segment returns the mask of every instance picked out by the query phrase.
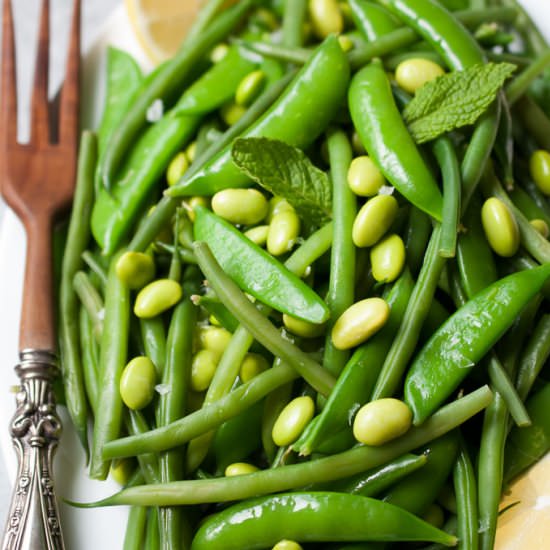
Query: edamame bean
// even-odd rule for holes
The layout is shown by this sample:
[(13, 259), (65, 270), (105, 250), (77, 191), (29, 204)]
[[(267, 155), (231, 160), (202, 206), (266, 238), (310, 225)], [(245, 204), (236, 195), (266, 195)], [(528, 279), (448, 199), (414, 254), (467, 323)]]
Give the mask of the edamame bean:
[(228, 330), (222, 327), (210, 326), (200, 327), (199, 334), (199, 344), (202, 349), (207, 349), (215, 353), (218, 358), (223, 354), (233, 335)]
[(120, 394), (124, 403), (131, 409), (136, 410), (140, 410), (149, 404), (153, 398), (156, 379), (156, 371), (155, 366), (151, 360), (145, 356), (140, 356), (134, 358), (125, 366), (121, 375), (119, 386)]
[(533, 180), (542, 193), (546, 195), (550, 195), (550, 152), (541, 149), (536, 151), (531, 155), (529, 165), (530, 173)]
[(383, 327), (387, 320), (389, 315), (390, 309), (386, 301), (381, 298), (375, 297), (371, 297), (357, 302), (344, 311), (334, 324), (331, 335), (334, 346), (338, 349), (347, 349), (352, 348), (365, 341)]
[(300, 233), (300, 219), (293, 209), (281, 212), (274, 215), (269, 226), (267, 238), (267, 251), (274, 256), (279, 256), (291, 250), (295, 243)]
[[(358, 133), (354, 129), (351, 136), (351, 140), (352, 148), (355, 154), (359, 155), (364, 156), (366, 152), (363, 144), (360, 138)], [(358, 194), (355, 190), (354, 193)], [(348, 178), (349, 180), (349, 176), (348, 174)]]
[(265, 246), (269, 230), (269, 225), (259, 225), (244, 232), (244, 235), (250, 239), (253, 242), (259, 246)]
[(208, 197), (198, 196), (193, 196), (184, 203), (187, 205), (187, 214), (192, 223), (195, 219), (195, 211), (194, 213), (195, 208), (199, 206), (207, 208), (211, 207), (210, 206), (210, 201)]
[(354, 43), (352, 39), (349, 36), (345, 35), (341, 35), (338, 37), (338, 41), (343, 51), (347, 53), (348, 52), (354, 48)]
[(242, 382), (245, 383), (249, 381), (256, 376), (270, 367), (265, 357), (255, 353), (247, 353), (240, 366), (239, 376)]
[(295, 398), (285, 406), (279, 415), (273, 426), (272, 433), (272, 438), (276, 445), (283, 446), (289, 445), (297, 440), (305, 427), (313, 417), (315, 410), (315, 406), (312, 398), (308, 396), (301, 396)]
[(283, 323), (286, 329), (293, 334), (305, 338), (314, 338), (322, 335), (325, 330), (325, 324), (316, 324), (298, 319), (287, 314), (283, 314)]
[(222, 60), (225, 57), (229, 50), (229, 46), (225, 43), (220, 43), (212, 49), (209, 57), (211, 62), (215, 64)]
[(237, 88), (235, 95), (235, 104), (242, 106), (248, 106), (256, 99), (262, 89), (265, 79), (265, 73), (261, 70), (257, 70), (251, 72), (242, 79)]
[(134, 306), (134, 312), (137, 317), (146, 319), (154, 317), (167, 310), (179, 302), (182, 296), (182, 289), (180, 284), (176, 281), (169, 279), (157, 279), (141, 289), (136, 298)]
[(244, 462), (236, 462), (238, 463), (233, 463), (227, 466), (224, 473), (226, 477), (236, 476), (241, 475), (249, 474), (255, 472), (259, 470), (259, 468), (252, 464)]
[(246, 109), (244, 106), (236, 104), (235, 102), (229, 102), (223, 106), (220, 110), (220, 116), (227, 126), (232, 126), (238, 122), (242, 116), (246, 113)]
[(410, 93), (414, 93), (426, 83), (444, 74), (443, 68), (438, 64), (430, 60), (421, 58), (411, 58), (400, 63), (397, 67), (395, 73), (395, 78), (398, 85), (406, 91)]
[(294, 541), (286, 539), (284, 539), (276, 543), (272, 548), (272, 550), (303, 550), (303, 547), (298, 543)]
[(309, 0), (309, 13), (312, 25), (315, 33), (319, 38), (323, 39), (327, 37), (331, 34), (338, 34), (342, 32), (344, 27), (344, 20), (338, 4), (335, 0)]
[(117, 261), (115, 269), (117, 276), (121, 282), (131, 289), (137, 289), (141, 288), (152, 280), (155, 274), (155, 265), (152, 257), (148, 254), (139, 252), (127, 251), (122, 254)]
[(538, 219), (534, 219), (530, 220), (530, 224), (545, 238), (549, 238), (548, 237), (550, 233), (550, 229), (547, 224), (545, 220), (536, 218)]
[(360, 408), (355, 417), (353, 425), (353, 431), (354, 437), (360, 442), (372, 446), (379, 446), (405, 433), (410, 427), (412, 423), (412, 412), (406, 403), (394, 398), (382, 398), (368, 403)]
[(176, 154), (170, 163), (167, 170), (166, 175), (168, 186), (172, 186), (176, 184), (187, 170), (189, 166), (189, 161), (185, 152), (182, 151)]
[(200, 392), (204, 391), (209, 387), (215, 372), (218, 363), (219, 357), (216, 352), (209, 349), (202, 349), (197, 352), (193, 358), (191, 369), (191, 387), (193, 391)]
[(406, 252), (402, 238), (396, 234), (391, 234), (379, 241), (371, 250), (370, 255), (372, 274), (376, 281), (386, 283), (395, 281), (401, 273), (405, 264)]
[(132, 458), (121, 458), (113, 461), (110, 468), (110, 474), (113, 480), (122, 486), (126, 486), (130, 478), (136, 467), (136, 461)]
[(355, 219), (352, 230), (352, 237), (354, 244), (358, 247), (370, 247), (377, 243), (389, 229), (393, 223), (397, 215), (399, 207), (396, 199), (391, 195), (377, 195), (365, 203), (359, 211)]
[(196, 155), (197, 146), (197, 142), (196, 141), (192, 141), (187, 147), (185, 150), (186, 155), (190, 163), (194, 162)]
[(438, 528), (442, 528), (444, 524), (445, 519), (444, 513), (441, 507), (435, 503), (432, 503), (426, 512), (423, 514), (422, 519)]
[(278, 196), (273, 196), (269, 201), (269, 208), (267, 217), (266, 222), (270, 223), (275, 215), (282, 212), (287, 211), (295, 211), (293, 207), (285, 198)]
[(348, 170), (347, 178), (349, 187), (356, 195), (360, 196), (371, 197), (376, 195), (385, 182), (384, 177), (379, 169), (372, 159), (366, 155), (362, 155), (353, 159)]
[(518, 251), (520, 243), (520, 237), (517, 223), (509, 208), (500, 200), (494, 197), (491, 197), (483, 204), (481, 213), (482, 223), (486, 237), (491, 247), (495, 253), (503, 257), (511, 257)]
[(259, 191), (255, 189), (235, 189), (231, 188), (217, 192), (212, 198), (212, 210), (219, 216), (234, 224), (253, 225), (258, 223), (266, 217), (268, 210), (268, 203), (264, 195)]

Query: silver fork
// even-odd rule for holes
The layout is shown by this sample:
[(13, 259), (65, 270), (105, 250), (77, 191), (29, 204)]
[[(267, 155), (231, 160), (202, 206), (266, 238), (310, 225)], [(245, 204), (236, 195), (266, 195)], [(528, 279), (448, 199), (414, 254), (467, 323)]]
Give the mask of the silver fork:
[(52, 142), (48, 94), (49, 20), (49, 0), (43, 0), (34, 88), (31, 110), (31, 136), (29, 144), (18, 144), (17, 139), (17, 107), (14, 34), (11, 0), (4, 0), (3, 18), (2, 71), (0, 117), (0, 192), (24, 224), (27, 237), (27, 252), (19, 343), (20, 363), (14, 368), (20, 379), (20, 388), (16, 396), (17, 409), (10, 425), (10, 431), (18, 459), (18, 471), (2, 544), (2, 550), (62, 550), (64, 545), (52, 473), (52, 460), (61, 434), (61, 423), (57, 414), (52, 383), (58, 374), (53, 296), (52, 257), (52, 229), (56, 217), (70, 205), (75, 181), (79, 120), (80, 0), (75, 0), (66, 76), (60, 99), (58, 139)]

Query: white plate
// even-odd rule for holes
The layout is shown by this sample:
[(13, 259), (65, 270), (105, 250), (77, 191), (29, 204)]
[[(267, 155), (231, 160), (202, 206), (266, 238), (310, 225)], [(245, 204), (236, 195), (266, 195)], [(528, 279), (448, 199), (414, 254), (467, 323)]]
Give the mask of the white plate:
[[(0, 317), (0, 351), (2, 374), (2, 381), (0, 393), (0, 452), (5, 463), (9, 479), (13, 481), (16, 471), (15, 457), (8, 435), (8, 423), (14, 410), (14, 398), (9, 388), (17, 384), (17, 379), (11, 367), (18, 363), (17, 346), (24, 263), (25, 237), (21, 224), (0, 198), (0, 306), (2, 313)], [(106, 23), (101, 34), (85, 57), (84, 89), (85, 93), (85, 119), (87, 127), (94, 127), (99, 118), (103, 97), (105, 50), (108, 43), (125, 49), (137, 57), (143, 64), (147, 63), (134, 39), (124, 10), (121, 6)], [(101, 509), (79, 510), (61, 503), (61, 513), (67, 547), (81, 550), (112, 549), (121, 548), (127, 511), (125, 507)], [(118, 488), (112, 481), (98, 482), (87, 479), (83, 453), (72, 428), (65, 417), (65, 428), (55, 462), (55, 477), (59, 496), (78, 501), (94, 500), (113, 493)], [(550, 40), (550, 3), (545, 0), (521, 0), (523, 4)], [(0, 523), (7, 512), (7, 503), (0, 505)]]

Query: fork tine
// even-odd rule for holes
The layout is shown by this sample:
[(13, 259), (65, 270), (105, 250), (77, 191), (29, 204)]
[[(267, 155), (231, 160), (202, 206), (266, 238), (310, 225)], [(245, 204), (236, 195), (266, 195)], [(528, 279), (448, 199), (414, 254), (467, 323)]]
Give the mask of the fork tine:
[(2, 67), (1, 72), (2, 76), (0, 113), (2, 124), (4, 131), (1, 133), (5, 141), (1, 144), (4, 147), (9, 144), (15, 144), (17, 140), (17, 104), (16, 81), (16, 67), (13, 17), (11, 5), (11, 0), (4, 0), (3, 4), (3, 16)]
[(67, 62), (66, 75), (61, 95), (60, 108), (59, 143), (70, 145), (76, 143), (78, 139), (79, 125), (79, 116), (80, 56), (81, 0), (75, 0), (74, 4), (69, 47)]
[(38, 41), (38, 48), (36, 58), (34, 90), (32, 100), (31, 113), (31, 142), (42, 144), (49, 143), (50, 134), (48, 93), (49, 71), (49, 0), (43, 0)]

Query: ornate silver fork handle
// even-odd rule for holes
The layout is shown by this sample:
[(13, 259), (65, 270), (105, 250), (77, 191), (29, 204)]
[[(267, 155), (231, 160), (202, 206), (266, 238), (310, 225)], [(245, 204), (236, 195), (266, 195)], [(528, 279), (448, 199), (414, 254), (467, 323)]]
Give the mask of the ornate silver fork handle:
[(11, 436), (19, 460), (17, 483), (13, 493), (12, 500), (2, 546), (2, 550), (37, 549), (59, 550), (64, 548), (57, 504), (52, 484), (52, 457), (56, 450), (61, 432), (61, 423), (56, 411), (54, 394), (52, 385), (59, 372), (55, 355), (48, 351), (34, 350), (25, 350), (20, 353), (20, 363), (15, 369), (21, 381), (21, 386), (16, 396), (17, 408), (10, 425)]

